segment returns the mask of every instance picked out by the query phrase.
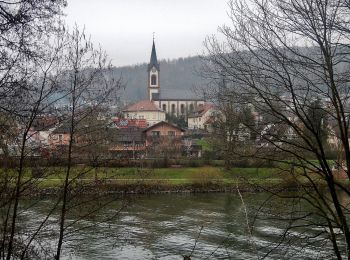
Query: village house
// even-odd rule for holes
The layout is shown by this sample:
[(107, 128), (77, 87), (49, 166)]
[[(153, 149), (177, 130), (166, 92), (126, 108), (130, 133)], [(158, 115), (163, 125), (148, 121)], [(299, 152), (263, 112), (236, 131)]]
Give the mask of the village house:
[(182, 150), (182, 139), (184, 135), (185, 130), (177, 126), (164, 121), (163, 121), (147, 128), (143, 131), (145, 138), (145, 142), (147, 149), (147, 156), (167, 156), (172, 157), (181, 156)]
[(193, 113), (188, 116), (188, 121), (187, 119), (188, 125), (188, 129), (194, 130), (195, 129), (199, 129), (208, 130), (208, 129), (215, 118), (218, 114), (219, 113), (217, 108), (212, 104), (204, 104), (204, 105), (197, 108)]
[(47, 148), (49, 145), (49, 137), (57, 125), (58, 123), (58, 119), (56, 116), (46, 115), (39, 115), (33, 122), (32, 126), (29, 131), (28, 134), (28, 142), (32, 147)]
[(48, 143), (51, 149), (54, 149), (58, 147), (59, 146), (65, 146), (69, 144), (70, 136), (70, 129), (68, 125), (69, 124), (62, 124), (50, 133), (48, 141)]
[(130, 127), (128, 128), (122, 128), (116, 129), (112, 132), (113, 136), (113, 140), (110, 146), (109, 151), (113, 157), (122, 158), (130, 158), (135, 159), (144, 157), (146, 148), (145, 144), (145, 140), (143, 134), (143, 129), (136, 127)]
[(158, 123), (147, 128), (143, 131), (147, 139), (148, 137), (150, 141), (146, 142), (146, 145), (151, 145), (153, 139), (154, 140), (161, 138), (177, 139), (181, 138), (184, 134), (185, 130), (177, 126), (164, 121)]
[(123, 114), (126, 119), (145, 119), (147, 123), (148, 126), (151, 126), (165, 120), (166, 116), (166, 113), (159, 108), (152, 102), (148, 100), (143, 100), (129, 106), (125, 109), (123, 110)]
[(185, 130), (177, 126), (164, 121), (162, 121), (146, 128), (137, 127), (136, 124), (141, 124), (132, 119), (129, 125), (124, 122), (125, 119), (121, 119), (116, 122), (123, 125), (119, 128), (117, 123), (114, 131), (113, 129), (109, 151), (114, 158), (132, 158), (132, 159), (148, 157), (158, 157), (171, 153), (170, 156), (177, 155), (181, 155), (183, 148), (183, 138)]

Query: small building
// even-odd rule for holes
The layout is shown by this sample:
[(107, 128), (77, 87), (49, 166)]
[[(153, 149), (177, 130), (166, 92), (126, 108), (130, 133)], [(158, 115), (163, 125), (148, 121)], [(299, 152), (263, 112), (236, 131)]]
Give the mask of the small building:
[(111, 142), (109, 150), (113, 157), (124, 158), (141, 158), (144, 156), (146, 148), (143, 133), (143, 129), (136, 127), (131, 127), (127, 128), (114, 129), (113, 134), (113, 141)]
[(69, 145), (70, 137), (70, 128), (68, 124), (63, 124), (59, 126), (54, 130), (53, 130), (49, 136), (49, 140), (48, 141), (50, 148), (54, 148), (53, 149), (59, 146), (64, 146)]
[(147, 126), (151, 126), (165, 120), (166, 116), (166, 113), (155, 105), (152, 101), (147, 100), (143, 100), (138, 102), (137, 102), (127, 107), (127, 108), (123, 110), (123, 114), (126, 119), (145, 119), (147, 123)]
[(188, 128), (192, 130), (193, 129), (202, 129), (207, 130), (210, 124), (213, 120), (218, 114), (219, 113), (217, 108), (212, 104), (204, 104), (204, 105), (197, 108), (192, 114), (188, 116)]
[(177, 126), (164, 121), (163, 121), (149, 127), (143, 131), (145, 138), (147, 150), (147, 156), (151, 156), (157, 157), (161, 156), (174, 157), (181, 156), (182, 148), (182, 139), (184, 135), (185, 130)]
[(185, 130), (177, 126), (167, 122), (163, 121), (144, 129), (143, 131), (145, 134), (146, 138), (148, 137), (159, 138), (163, 137), (176, 138), (181, 138), (184, 134)]
[(202, 156), (202, 145), (198, 144), (198, 140), (196, 140), (188, 137), (183, 139), (183, 146), (182, 151), (183, 149), (183, 155), (190, 158), (201, 158)]
[(52, 132), (56, 127), (58, 123), (58, 118), (54, 116), (48, 115), (39, 115), (33, 122), (33, 123), (28, 133), (28, 144), (34, 147), (41, 149), (47, 148), (49, 145), (49, 139), (50, 135)]

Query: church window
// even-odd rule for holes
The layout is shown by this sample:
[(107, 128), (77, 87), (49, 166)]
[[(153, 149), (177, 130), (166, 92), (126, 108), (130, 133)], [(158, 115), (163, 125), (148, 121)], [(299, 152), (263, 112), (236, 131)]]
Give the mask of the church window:
[(175, 114), (175, 104), (172, 104), (171, 106), (171, 110), (172, 114)]
[(181, 114), (184, 114), (185, 112), (185, 108), (184, 104), (181, 104), (180, 108)]
[(163, 107), (163, 111), (166, 111), (166, 104), (163, 104), (162, 109)]
[(190, 112), (193, 112), (194, 108), (193, 104), (190, 104), (189, 108)]
[(157, 85), (157, 76), (156, 75), (152, 75), (151, 78), (151, 85)]

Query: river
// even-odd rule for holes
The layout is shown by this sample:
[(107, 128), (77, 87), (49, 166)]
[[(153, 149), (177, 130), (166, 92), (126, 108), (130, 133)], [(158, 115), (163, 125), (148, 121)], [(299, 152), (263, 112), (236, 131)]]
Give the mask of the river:
[[(248, 231), (246, 213), (250, 214), (259, 207), (269, 195), (264, 193), (243, 193), (244, 205), (238, 194), (206, 193), (208, 194), (165, 194), (133, 197), (119, 213), (121, 202), (117, 200), (106, 207), (95, 215), (75, 223), (75, 218), (71, 216), (67, 221), (70, 226), (66, 231), (67, 235), (63, 253), (65, 259), (183, 259), (182, 255), (191, 255), (191, 259), (256, 259), (263, 256), (275, 246), (284, 230), (284, 224), (278, 220), (266, 219), (255, 220), (252, 232)], [(267, 259), (327, 259), (332, 248), (327, 244), (316, 243), (311, 245), (295, 239), (298, 235), (311, 233), (315, 231), (306, 229), (292, 232), (294, 239), (289, 243), (283, 244), (268, 255)], [(30, 205), (22, 214), (22, 223), (27, 223), (26, 227), (35, 227), (45, 216), (55, 200), (52, 198), (35, 201), (30, 200), (23, 204)], [(37, 240), (45, 240), (46, 245), (53, 246), (56, 242), (50, 239), (50, 224)], [(74, 216), (83, 216), (82, 212), (88, 211), (88, 206), (75, 212)], [(57, 222), (58, 214), (54, 213), (47, 222), (53, 223)], [(252, 224), (252, 218), (248, 220)]]

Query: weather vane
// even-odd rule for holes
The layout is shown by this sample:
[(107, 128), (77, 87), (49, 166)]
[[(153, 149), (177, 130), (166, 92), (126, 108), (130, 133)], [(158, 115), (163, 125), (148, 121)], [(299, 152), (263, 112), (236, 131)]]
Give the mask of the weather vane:
[(155, 39), (155, 32), (153, 32), (153, 42)]

